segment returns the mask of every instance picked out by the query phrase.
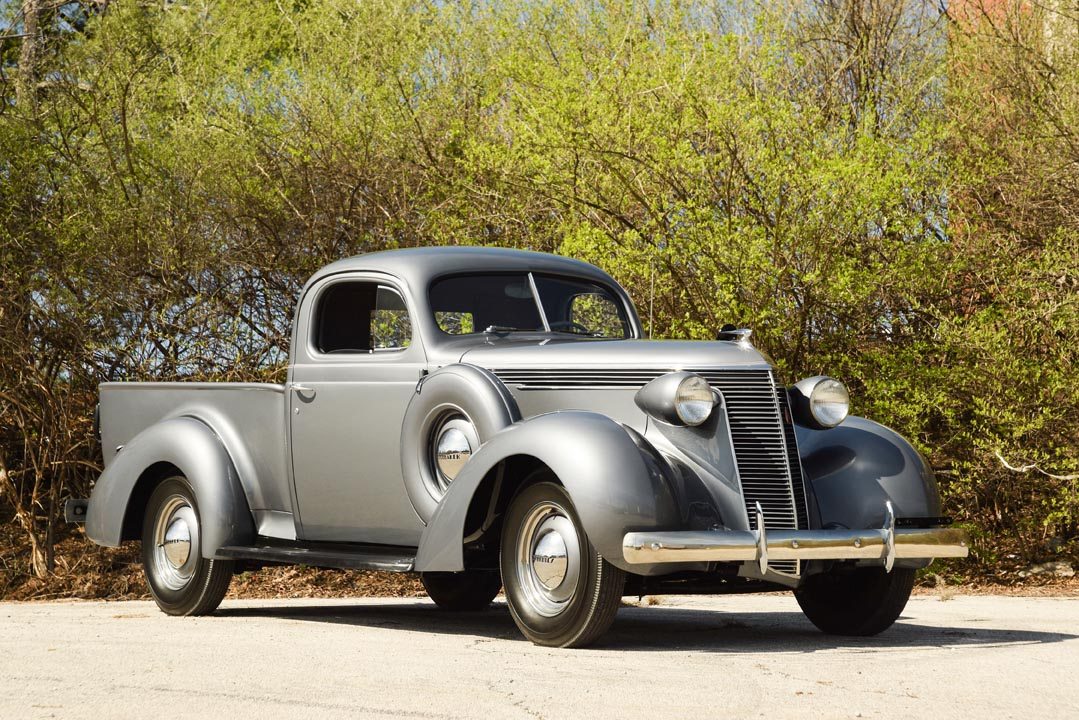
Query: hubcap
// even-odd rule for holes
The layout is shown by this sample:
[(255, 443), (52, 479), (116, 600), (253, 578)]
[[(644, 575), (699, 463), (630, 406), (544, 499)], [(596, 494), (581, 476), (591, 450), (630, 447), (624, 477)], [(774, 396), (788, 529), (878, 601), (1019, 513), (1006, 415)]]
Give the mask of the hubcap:
[(563, 611), (574, 595), (581, 571), (581, 550), (578, 534), (566, 511), (555, 502), (545, 501), (534, 506), (526, 516), (517, 538), (517, 576), (525, 599), (536, 613), (546, 617), (553, 617)]
[(557, 530), (549, 528), (536, 544), (532, 559), (533, 569), (540, 584), (548, 590), (553, 590), (559, 587), (565, 579), (568, 563), (568, 552), (565, 540)]
[(443, 415), (434, 425), (434, 431), (431, 436), (431, 468), (434, 481), (433, 493), (438, 499), (442, 496), (478, 447), (479, 443), (478, 434), (470, 420), (465, 416), (454, 410)]
[(464, 433), (459, 427), (449, 426), (444, 428), (437, 442), (436, 450), (437, 460), (437, 466), (439, 473), (449, 480), (453, 480), (467, 461), (471, 457), (472, 449)]
[(172, 495), (164, 502), (156, 517), (153, 537), (154, 547), (151, 571), (157, 583), (171, 590), (180, 590), (189, 582), (194, 574), (198, 558), (199, 527), (195, 511), (186, 498), (180, 495)]
[(166, 559), (175, 568), (181, 568), (188, 560), (190, 553), (191, 545), (190, 528), (185, 518), (175, 516), (166, 530), (163, 548)]

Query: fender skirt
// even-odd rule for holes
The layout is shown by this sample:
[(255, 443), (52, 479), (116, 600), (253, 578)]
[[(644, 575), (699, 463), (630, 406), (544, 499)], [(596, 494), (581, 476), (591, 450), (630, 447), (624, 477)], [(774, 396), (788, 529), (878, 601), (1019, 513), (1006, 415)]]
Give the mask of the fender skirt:
[(512, 456), (532, 456), (547, 465), (567, 490), (589, 538), (602, 557), (616, 566), (627, 568), (621, 548), (625, 532), (648, 529), (673, 529), (679, 527), (679, 513), (668, 480), (656, 466), (647, 462), (627, 430), (607, 416), (586, 411), (563, 411), (534, 417), (515, 424), (495, 435), (476, 452), (450, 486), (423, 533), (414, 567), (420, 571), (464, 571), (463, 538), (465, 521), (473, 496), (489, 472), (501, 461)]
[(115, 547), (123, 540), (123, 524), (133, 490), (143, 473), (154, 464), (168, 463), (178, 468), (195, 492), (201, 524), (201, 555), (211, 559), (221, 546), (250, 544), (255, 535), (254, 524), (234, 466), (223, 444), (207, 425), (192, 417), (180, 417), (157, 423), (139, 433), (118, 453), (95, 484), (91, 495), (86, 521), (86, 535), (97, 544)]

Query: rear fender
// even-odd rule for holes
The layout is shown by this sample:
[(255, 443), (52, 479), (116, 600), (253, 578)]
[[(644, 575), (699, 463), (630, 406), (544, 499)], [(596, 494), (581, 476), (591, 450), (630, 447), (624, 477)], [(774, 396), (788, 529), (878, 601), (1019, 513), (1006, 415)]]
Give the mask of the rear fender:
[(622, 543), (625, 533), (637, 529), (679, 528), (680, 517), (669, 480), (656, 463), (649, 463), (625, 428), (607, 416), (586, 411), (562, 411), (534, 417), (515, 424), (495, 435), (476, 452), (450, 486), (423, 533), (416, 561), (416, 569), (422, 571), (460, 571), (464, 569), (463, 540), (467, 515), (473, 498), (481, 484), (497, 464), (510, 457), (531, 456), (547, 466), (567, 490), (589, 538), (602, 557), (616, 566), (629, 569), (623, 558)]
[(116, 547), (124, 540), (124, 522), (135, 488), (148, 469), (166, 463), (175, 467), (188, 481), (195, 492), (201, 523), (201, 555), (211, 559), (221, 546), (250, 543), (255, 535), (253, 520), (234, 465), (221, 441), (207, 425), (192, 417), (179, 417), (157, 423), (139, 433), (117, 454), (94, 485), (86, 517), (86, 535), (97, 544)]

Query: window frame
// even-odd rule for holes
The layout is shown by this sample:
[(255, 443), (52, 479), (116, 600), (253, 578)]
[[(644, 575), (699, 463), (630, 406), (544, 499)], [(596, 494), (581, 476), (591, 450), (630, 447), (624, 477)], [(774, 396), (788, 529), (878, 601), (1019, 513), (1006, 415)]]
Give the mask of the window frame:
[[(375, 277), (364, 275), (346, 275), (339, 277), (330, 277), (318, 287), (311, 298), (306, 341), (307, 356), (312, 359), (322, 359), (334, 361), (342, 359), (353, 360), (399, 354), (407, 352), (417, 345), (416, 314), (410, 304), (408, 294), (388, 277)], [(346, 283), (361, 283), (376, 285), (376, 310), (377, 308), (377, 288), (384, 288), (394, 293), (400, 298), (408, 316), (410, 328), (409, 342), (407, 346), (388, 348), (374, 348), (366, 352), (325, 352), (320, 349), (318, 339), (321, 318), (320, 311), (325, 294), (333, 287)]]

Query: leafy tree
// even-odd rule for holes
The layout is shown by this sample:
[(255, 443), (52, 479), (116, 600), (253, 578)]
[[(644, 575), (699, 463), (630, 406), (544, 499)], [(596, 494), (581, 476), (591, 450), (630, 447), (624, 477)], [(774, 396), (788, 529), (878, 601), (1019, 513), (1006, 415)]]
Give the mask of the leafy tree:
[[(973, 569), (992, 574), (1010, 554), (1020, 562), (1076, 551), (1079, 447), (1076, 386), (1077, 142), (1079, 63), (1064, 31), (1061, 11), (983, 11), (968, 2), (944, 17), (936, 4), (918, 1), (786, 0), (780, 4), (550, 0), (432, 3), (415, 0), (273, 2), (87, 3), (58, 5), (30, 1), (0, 5), (8, 22), (0, 52), (0, 520), (18, 525), (33, 572), (49, 573), (62, 497), (85, 494), (98, 462), (89, 421), (99, 381), (124, 379), (281, 380), (295, 295), (312, 270), (343, 255), (394, 247), (463, 243), (508, 245), (563, 253), (599, 263), (628, 288), (653, 336), (708, 339), (727, 321), (749, 326), (789, 379), (825, 371), (850, 381), (857, 411), (898, 428), (926, 452), (944, 484), (949, 511), (980, 533)], [(37, 9), (38, 33), (26, 33), (26, 8)]]

